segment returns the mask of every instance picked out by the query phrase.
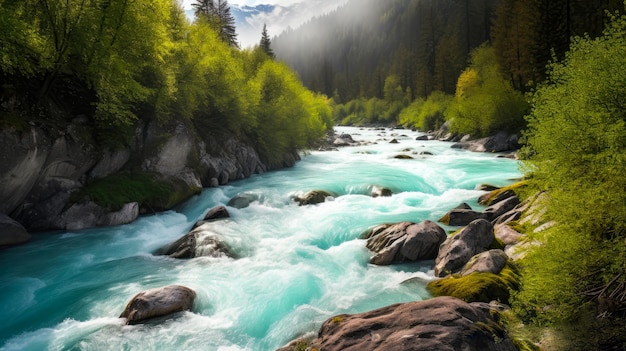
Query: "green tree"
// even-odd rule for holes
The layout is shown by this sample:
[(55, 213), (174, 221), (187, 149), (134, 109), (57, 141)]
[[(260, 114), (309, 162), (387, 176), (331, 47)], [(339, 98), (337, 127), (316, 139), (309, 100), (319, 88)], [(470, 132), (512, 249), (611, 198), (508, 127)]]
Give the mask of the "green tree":
[[(529, 130), (526, 137), (528, 142), (526, 166), (537, 189), (546, 190), (549, 197), (546, 216), (554, 221), (555, 225), (543, 235), (535, 237), (543, 243), (532, 251), (524, 262), (523, 289), (517, 298), (516, 311), (527, 320), (542, 324), (581, 324), (590, 330), (600, 330), (605, 327), (612, 331), (609, 335), (568, 335), (582, 349), (611, 349), (610, 345), (623, 346), (625, 338), (623, 331), (611, 327), (616, 323), (620, 326), (619, 311), (626, 309), (626, 268), (624, 259), (626, 231), (626, 179), (623, 175), (626, 171), (626, 70), (626, 16), (613, 17), (603, 37), (595, 39), (588, 37), (576, 38), (562, 63), (553, 63), (550, 67), (548, 81), (539, 87), (533, 97), (533, 108), (528, 118)], [(595, 315), (608, 317), (604, 321)]]
[(525, 123), (523, 117), (528, 109), (528, 105), (523, 95), (514, 89), (508, 80), (504, 79), (493, 48), (487, 45), (483, 45), (472, 52), (470, 65), (460, 76), (457, 82), (456, 94), (454, 99), (446, 110), (446, 120), (450, 121), (450, 126), (453, 131), (464, 134), (470, 134), (474, 136), (486, 136), (497, 131), (504, 130), (511, 132), (519, 132)]
[(261, 37), (260, 43), (260, 47), (270, 58), (274, 59), (275, 55), (271, 47), (271, 41), (268, 33), (267, 30), (266, 24), (264, 24)]
[(226, 43), (233, 47), (239, 48), (236, 31), (235, 20), (231, 13), (227, 0), (198, 0), (192, 4), (196, 17), (208, 21), (211, 27), (217, 32), (219, 37)]
[(429, 95), (427, 99), (418, 98), (406, 108), (401, 113), (399, 117), (400, 123), (407, 126), (415, 127), (422, 131), (430, 131), (440, 128), (445, 122), (445, 114), (454, 97), (439, 91), (435, 91)]

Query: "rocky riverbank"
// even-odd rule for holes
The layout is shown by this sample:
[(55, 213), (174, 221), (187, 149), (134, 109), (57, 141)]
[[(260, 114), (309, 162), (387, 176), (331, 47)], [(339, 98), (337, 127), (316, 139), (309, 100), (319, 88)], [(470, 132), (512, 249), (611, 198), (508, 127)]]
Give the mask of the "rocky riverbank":
[[(23, 243), (30, 239), (30, 232), (58, 230), (76, 230), (93, 227), (117, 225), (132, 222), (140, 215), (170, 209), (200, 192), (203, 187), (214, 187), (274, 168), (293, 166), (299, 157), (295, 151), (277, 158), (283, 161), (272, 165), (265, 164), (251, 142), (242, 137), (226, 133), (202, 134), (192, 124), (180, 122), (164, 127), (155, 122), (137, 126), (131, 144), (114, 148), (102, 148), (89, 132), (86, 120), (77, 118), (63, 130), (47, 131), (33, 126), (26, 130), (8, 129), (0, 130), (0, 148), (4, 151), (0, 155), (0, 247)], [(159, 190), (159, 194), (143, 200), (138, 199), (113, 206), (95, 202), (85, 189), (96, 182), (120, 175), (130, 183), (131, 191), (148, 183)], [(116, 190), (104, 188), (104, 192)]]

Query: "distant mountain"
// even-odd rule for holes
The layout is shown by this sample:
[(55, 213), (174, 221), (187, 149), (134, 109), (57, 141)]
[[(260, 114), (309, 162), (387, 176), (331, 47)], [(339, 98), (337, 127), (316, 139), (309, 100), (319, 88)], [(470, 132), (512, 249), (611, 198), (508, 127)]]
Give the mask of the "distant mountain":
[(231, 5), (231, 12), (236, 22), (238, 37), (242, 47), (244, 48), (253, 46), (259, 43), (261, 36), (263, 25), (266, 24), (270, 37), (276, 36), (286, 30), (299, 27), (312, 18), (329, 12), (344, 4), (347, 0), (305, 0), (288, 6), (265, 4), (254, 6), (245, 6)]

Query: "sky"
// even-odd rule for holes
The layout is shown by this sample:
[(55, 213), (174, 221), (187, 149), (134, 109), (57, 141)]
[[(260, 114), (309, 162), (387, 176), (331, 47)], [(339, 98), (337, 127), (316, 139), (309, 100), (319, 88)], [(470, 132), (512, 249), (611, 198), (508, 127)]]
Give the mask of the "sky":
[[(272, 5), (279, 6), (271, 13), (262, 13), (248, 17), (246, 23), (237, 23), (237, 34), (242, 48), (246, 48), (254, 46), (260, 41), (263, 24), (267, 25), (268, 34), (272, 37), (276, 36), (289, 27), (295, 29), (313, 17), (327, 13), (346, 3), (348, 0), (228, 0), (228, 4), (232, 7), (254, 6), (261, 5)], [(195, 0), (182, 0), (183, 6), (186, 10), (191, 9), (191, 5)]]

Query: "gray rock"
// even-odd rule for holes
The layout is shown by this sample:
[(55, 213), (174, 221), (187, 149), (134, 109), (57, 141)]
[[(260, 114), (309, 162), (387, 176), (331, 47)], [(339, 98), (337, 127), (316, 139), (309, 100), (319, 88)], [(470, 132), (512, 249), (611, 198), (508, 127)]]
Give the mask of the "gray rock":
[[(493, 198), (494, 193), (493, 192), (499, 189), (497, 189), (497, 188), (493, 190), (487, 190), (490, 192), (481, 196), (480, 196), (478, 201), (480, 204), (489, 206), (496, 203), (500, 202), (506, 199), (517, 195), (516, 194), (513, 190), (507, 190), (500, 193), (494, 197)], [(481, 190), (485, 190), (487, 189), (479, 189)]]
[(473, 257), (470, 260), (463, 268), (460, 273), (461, 276), (466, 276), (476, 272), (481, 273), (488, 273), (499, 274), (506, 265), (508, 257), (503, 250), (495, 249), (484, 252)]
[(513, 229), (505, 224), (499, 224), (494, 227), (495, 236), (505, 244), (505, 246), (517, 244), (523, 236), (523, 235)]
[(27, 242), (31, 240), (31, 236), (21, 224), (9, 217), (4, 214), (0, 213), (0, 247), (11, 246), (21, 244)]
[(171, 285), (163, 287), (147, 290), (138, 294), (131, 299), (120, 316), (120, 318), (126, 318), (126, 324), (130, 325), (137, 324), (152, 318), (167, 316), (177, 312), (188, 311), (192, 309), (196, 294), (193, 290), (183, 286), (177, 285)]
[(388, 197), (392, 196), (393, 193), (392, 193), (391, 189), (384, 187), (373, 186), (371, 192), (371, 196), (375, 198), (378, 197)]
[(483, 212), (476, 211), (469, 209), (453, 209), (447, 214), (448, 220), (447, 224), (451, 226), (464, 226), (478, 219), (484, 219), (489, 220), (493, 217), (491, 215)]
[(103, 178), (110, 175), (115, 173), (122, 169), (130, 159), (131, 153), (129, 149), (123, 149), (114, 151), (108, 150), (103, 152), (100, 159), (94, 167), (89, 173), (92, 178)]
[(26, 198), (31, 190), (35, 185), (41, 171), (44, 167), (50, 151), (50, 141), (43, 132), (36, 128), (32, 128), (30, 131), (22, 133), (10, 130), (4, 130), (0, 131), (0, 172), (0, 213), (10, 213), (20, 205)]
[(376, 253), (370, 260), (370, 263), (378, 265), (388, 265), (393, 263), (408, 262), (412, 262), (422, 260), (434, 259), (437, 255), (439, 246), (446, 240), (446, 233), (441, 227), (431, 221), (425, 221), (418, 224), (406, 222), (390, 225), (384, 229), (381, 228), (374, 231), (376, 234), (370, 237), (367, 242), (367, 248)]
[[(467, 303), (453, 297), (439, 297), (424, 301), (396, 304), (360, 314), (336, 316), (324, 322), (318, 334), (318, 338), (311, 343), (310, 349), (329, 351), (373, 351), (377, 350), (394, 351), (420, 351), (424, 350), (451, 351), (461, 350), (512, 351), (517, 349), (504, 329), (499, 326), (492, 316), (496, 314), (488, 303)], [(283, 351), (291, 351), (296, 349), (292, 348), (279, 349)]]
[(348, 146), (354, 145), (357, 144), (353, 139), (351, 135), (347, 134), (342, 134), (334, 140), (333, 145), (337, 147)]
[(453, 145), (454, 148), (460, 148), (475, 152), (498, 152), (513, 151), (519, 149), (520, 146), (517, 135), (510, 135), (505, 132), (498, 132), (496, 135), (485, 138), (472, 141), (466, 141)]
[(301, 197), (295, 197), (295, 201), (299, 203), (300, 206), (313, 205), (325, 202), (327, 198), (331, 197), (335, 197), (335, 195), (329, 192), (321, 190), (314, 190), (308, 192)]
[(200, 226), (207, 223), (223, 219), (230, 218), (230, 214), (226, 208), (226, 207), (222, 206), (218, 206), (209, 210), (208, 212), (203, 219), (199, 221), (195, 224), (193, 229), (195, 229)]
[(137, 219), (139, 215), (139, 204), (136, 202), (125, 204), (120, 210), (115, 212), (105, 213), (99, 217), (96, 224), (101, 227), (110, 226), (114, 226), (126, 224), (130, 223)]
[(501, 201), (494, 203), (484, 211), (488, 216), (489, 220), (494, 220), (508, 212), (513, 210), (516, 206), (520, 204), (520, 200), (517, 196), (513, 196), (505, 199)]
[(179, 259), (187, 259), (199, 257), (227, 257), (234, 258), (235, 256), (230, 247), (226, 244), (218, 233), (214, 229), (211, 223), (205, 223), (194, 229), (176, 241), (157, 250), (154, 254), (167, 256)]
[(227, 204), (227, 206), (232, 207), (237, 209), (241, 209), (249, 207), (253, 202), (261, 200), (258, 194), (243, 192), (238, 194), (231, 198)]
[(440, 247), (438, 256), (435, 261), (435, 276), (442, 277), (460, 271), (467, 262), (474, 256), (488, 250), (495, 239), (493, 225), (488, 221), (483, 219), (479, 219), (472, 222), (457, 234), (448, 238)]

